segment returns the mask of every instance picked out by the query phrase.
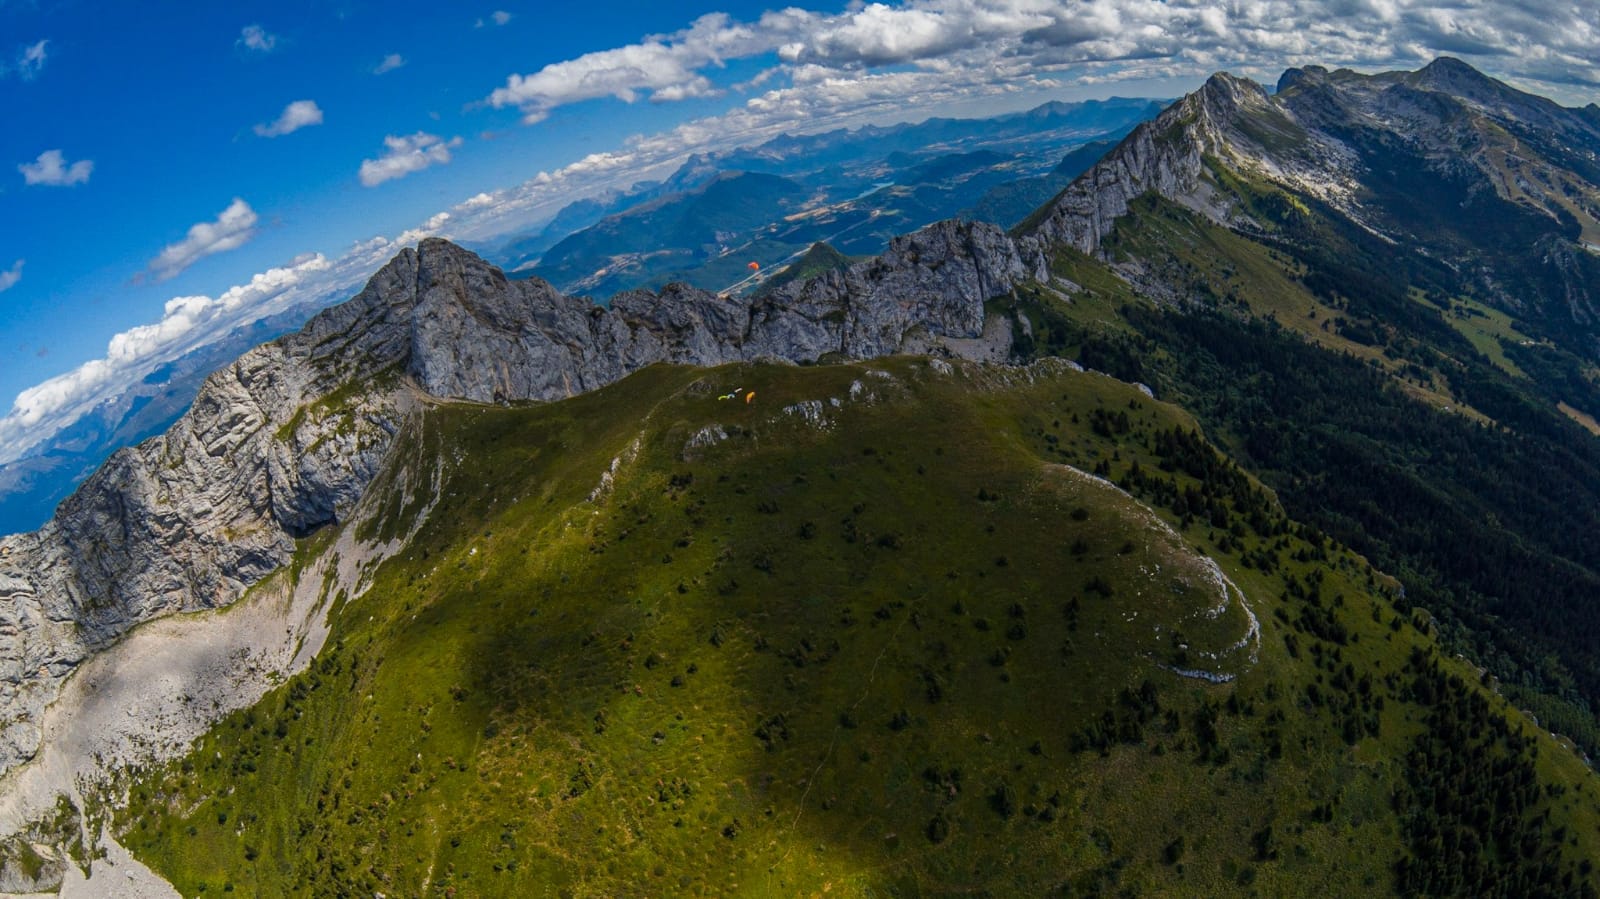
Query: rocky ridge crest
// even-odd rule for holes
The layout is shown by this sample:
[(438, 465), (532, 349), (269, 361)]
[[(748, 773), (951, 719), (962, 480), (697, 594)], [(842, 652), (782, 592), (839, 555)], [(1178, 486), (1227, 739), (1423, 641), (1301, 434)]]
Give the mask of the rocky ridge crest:
[(1353, 175), (1357, 165), (1355, 154), (1338, 138), (1309, 128), (1298, 113), (1268, 94), (1259, 83), (1219, 72), (1154, 119), (1144, 123), (1054, 199), (1030, 232), (1046, 243), (1061, 243), (1093, 255), (1133, 200), (1151, 191), (1223, 224), (1250, 224), (1247, 217), (1218, 185), (1208, 166), (1214, 161), (1250, 175), (1271, 178), (1353, 212), (1357, 183)]

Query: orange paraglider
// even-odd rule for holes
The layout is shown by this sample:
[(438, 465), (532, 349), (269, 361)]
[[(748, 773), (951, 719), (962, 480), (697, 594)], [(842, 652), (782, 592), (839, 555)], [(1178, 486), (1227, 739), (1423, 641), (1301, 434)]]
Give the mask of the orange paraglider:
[(751, 391), (745, 395), (745, 400), (746, 404), (750, 404), (752, 402), (755, 395), (755, 391)]
[(748, 269), (752, 271), (760, 271), (760, 263), (755, 261), (748, 262)]

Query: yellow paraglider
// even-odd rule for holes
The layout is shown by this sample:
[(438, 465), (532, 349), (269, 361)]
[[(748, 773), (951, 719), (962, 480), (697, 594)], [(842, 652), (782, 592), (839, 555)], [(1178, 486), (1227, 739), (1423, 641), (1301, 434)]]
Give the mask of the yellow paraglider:
[(755, 391), (751, 391), (745, 395), (745, 400), (746, 404), (750, 404), (753, 400), (754, 396), (756, 395)]

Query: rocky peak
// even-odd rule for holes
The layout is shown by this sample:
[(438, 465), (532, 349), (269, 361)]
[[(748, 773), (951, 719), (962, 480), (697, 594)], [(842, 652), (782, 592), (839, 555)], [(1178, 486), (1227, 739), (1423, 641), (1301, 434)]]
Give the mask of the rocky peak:
[(1450, 57), (1441, 57), (1404, 79), (1408, 86), (1448, 97), (1481, 114), (1489, 116), (1504, 124), (1521, 125), (1553, 132), (1566, 139), (1594, 140), (1600, 137), (1600, 128), (1580, 110), (1567, 109), (1547, 98), (1526, 93), (1486, 75), (1463, 61)]
[[(1524, 157), (1535, 151), (1553, 162), (1549, 178), (1524, 179), (1523, 193), (1540, 193), (1539, 183), (1568, 184), (1561, 167), (1594, 172), (1593, 153), (1600, 149), (1600, 115), (1564, 108), (1548, 100), (1523, 93), (1484, 75), (1458, 59), (1443, 57), (1418, 71), (1370, 75), (1312, 66), (1285, 71), (1275, 97), (1255, 82), (1220, 72), (1132, 134), (1059, 195), (1032, 227), (1039, 237), (1093, 253), (1134, 198), (1150, 190), (1224, 224), (1244, 224), (1240, 208), (1205, 175), (1206, 165), (1223, 165), (1319, 198), (1372, 229), (1384, 228), (1361, 203), (1367, 159), (1403, 147), (1429, 164), (1478, 167), (1488, 187), (1507, 197), (1507, 178), (1491, 157), (1477, 149), (1505, 143), (1507, 130), (1522, 144)], [(1562, 194), (1587, 190), (1571, 184), (1535, 198), (1548, 210), (1570, 206)]]
[(1464, 98), (1473, 98), (1497, 94), (1506, 86), (1490, 78), (1462, 60), (1442, 55), (1415, 72), (1407, 80), (1417, 87), (1441, 92)]
[(508, 281), (501, 270), (491, 265), (475, 254), (446, 239), (431, 236), (421, 241), (415, 249), (417, 286), (422, 293), (437, 289), (446, 290), (461, 299), (469, 301), (481, 293), (499, 294), (504, 292)]
[(663, 186), (665, 191), (669, 193), (693, 190), (713, 180), (720, 172), (717, 163), (709, 154), (705, 155), (697, 153), (689, 155), (674, 173), (668, 177)]
[(1206, 156), (1233, 155), (1231, 138), (1239, 132), (1234, 123), (1247, 116), (1266, 118), (1274, 103), (1259, 84), (1224, 73), (1216, 73), (1200, 89), (1174, 103), (1154, 119), (1139, 125), (1118, 145), (1054, 199), (1047, 212), (1032, 225), (1032, 234), (1044, 242), (1065, 244), (1087, 253), (1095, 253), (1106, 235), (1137, 197), (1151, 190), (1215, 217), (1226, 214), (1215, 206), (1215, 194), (1202, 177)]
[(1234, 76), (1226, 72), (1216, 72), (1193, 95), (1207, 112), (1214, 117), (1214, 123), (1220, 124), (1232, 119), (1243, 111), (1258, 111), (1271, 106), (1271, 99), (1262, 85), (1253, 80)]
[(1325, 83), (1330, 72), (1324, 67), (1316, 65), (1309, 65), (1304, 67), (1297, 68), (1293, 67), (1285, 70), (1280, 77), (1276, 87), (1276, 93), (1281, 94), (1293, 88)]

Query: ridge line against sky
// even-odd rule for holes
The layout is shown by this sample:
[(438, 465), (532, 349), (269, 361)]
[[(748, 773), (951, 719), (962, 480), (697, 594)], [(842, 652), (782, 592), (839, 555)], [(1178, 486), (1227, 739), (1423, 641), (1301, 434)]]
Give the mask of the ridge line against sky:
[[(1445, 53), (1571, 106), (1594, 101), (1599, 92), (1600, 7), (1552, 9), (1529, 2), (1427, 4), (1396, 0), (1264, 0), (1225, 7), (1198, 0), (931, 0), (775, 9), (745, 0), (700, 7), (593, 3), (562, 13), (540, 7), (371, 9), (354, 0), (329, 13), (270, 3), (192, 13), (179, 20), (140, 16), (136, 4), (116, 5), (93, 27), (71, 17), (72, 6), (0, 1), (0, 90), (20, 108), (0, 144), (16, 174), (0, 186), (0, 218), (33, 223), (27, 234), (0, 236), (0, 339), (20, 362), (0, 377), (0, 394), (17, 393), (0, 426), (0, 462), (10, 460), (160, 365), (254, 320), (302, 303), (342, 298), (401, 247), (428, 235), (485, 239), (533, 226), (573, 199), (665, 174), (688, 154), (762, 142), (781, 133), (1020, 108), (1049, 99), (1182, 93), (1219, 68), (1270, 82), (1286, 67), (1314, 63), (1363, 69), (1412, 68)], [(148, 28), (172, 61), (150, 75), (125, 66), (126, 90), (154, 93), (135, 114), (160, 121), (166, 144), (118, 139), (116, 120), (97, 128), (60, 101), (104, 82), (127, 38), (117, 23)]]

